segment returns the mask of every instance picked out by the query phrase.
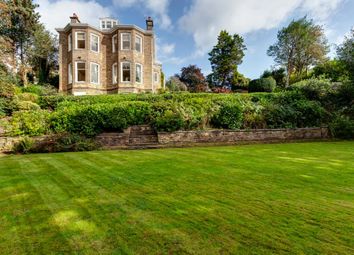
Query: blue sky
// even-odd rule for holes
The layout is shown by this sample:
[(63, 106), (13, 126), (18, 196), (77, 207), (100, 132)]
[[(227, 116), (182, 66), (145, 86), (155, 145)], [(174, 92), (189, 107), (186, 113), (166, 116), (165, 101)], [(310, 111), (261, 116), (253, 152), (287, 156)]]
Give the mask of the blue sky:
[(35, 0), (40, 6), (38, 10), (42, 16), (42, 21), (53, 33), (55, 27), (64, 27), (69, 20), (69, 16), (74, 12), (78, 14), (82, 22), (98, 25), (98, 18), (108, 16), (116, 17), (123, 24), (134, 24), (145, 28), (145, 17), (150, 16), (154, 17), (158, 48), (157, 56), (162, 65), (167, 77), (179, 72), (181, 67), (196, 63), (206, 75), (210, 72), (210, 65), (207, 54), (215, 43), (220, 30), (225, 29), (232, 33), (238, 33), (243, 36), (248, 49), (242, 65), (239, 66), (239, 71), (250, 78), (257, 78), (265, 69), (269, 69), (274, 64), (272, 59), (266, 55), (267, 48), (276, 41), (277, 31), (288, 24), (292, 19), (296, 19), (306, 15), (323, 26), (330, 45), (339, 44), (354, 25), (354, 0), (246, 0), (112, 0), (93, 0), (89, 1), (75, 0)]

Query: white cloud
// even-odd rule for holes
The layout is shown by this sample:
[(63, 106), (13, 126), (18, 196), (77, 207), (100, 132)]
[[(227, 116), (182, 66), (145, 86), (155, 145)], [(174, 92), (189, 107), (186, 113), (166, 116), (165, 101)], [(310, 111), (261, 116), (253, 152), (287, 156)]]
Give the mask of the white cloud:
[(81, 22), (90, 24), (98, 26), (99, 18), (104, 17), (110, 16), (113, 14), (109, 8), (104, 7), (94, 0), (89, 1), (77, 0), (72, 1), (68, 0), (48, 1), (50, 0), (35, 0), (35, 3), (39, 4), (39, 8), (37, 9), (41, 16), (40, 21), (44, 23), (47, 29), (54, 33), (56, 28), (61, 28), (66, 26), (66, 24), (70, 22), (69, 17), (75, 12), (79, 17)]
[(153, 15), (157, 17), (158, 24), (159, 24), (161, 28), (166, 29), (170, 28), (172, 23), (170, 18), (168, 14), (168, 8), (171, 0), (113, 0), (114, 5), (124, 8), (133, 7), (137, 6), (138, 8), (142, 8), (146, 9)]
[(232, 33), (244, 34), (261, 29), (269, 29), (277, 27), (284, 21), (295, 11), (299, 11), (303, 14), (309, 14), (310, 17), (323, 21), (343, 0), (272, 0), (265, 1), (253, 0), (232, 0), (193, 0), (191, 7), (179, 20), (179, 24), (182, 30), (190, 34), (192, 34), (197, 48), (197, 54), (202, 55), (209, 50), (216, 41), (216, 36), (223, 28)]
[(175, 49), (175, 44), (167, 44), (169, 43), (162, 45), (160, 51), (161, 49), (162, 54), (166, 55), (170, 55), (174, 53)]

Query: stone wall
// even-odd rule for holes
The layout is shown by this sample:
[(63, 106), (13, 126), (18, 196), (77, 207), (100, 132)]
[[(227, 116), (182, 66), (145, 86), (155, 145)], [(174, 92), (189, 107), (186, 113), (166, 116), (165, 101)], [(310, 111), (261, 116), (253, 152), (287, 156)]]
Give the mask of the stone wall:
[[(136, 126), (127, 129), (122, 133), (104, 133), (96, 137), (96, 141), (104, 148), (157, 148), (183, 146), (191, 146), (201, 144), (231, 144), (257, 142), (259, 143), (300, 141), (313, 140), (330, 139), (329, 128), (314, 128), (292, 129), (275, 129), (253, 130), (239, 130), (235, 131), (229, 130), (213, 130), (195, 131), (161, 132), (157, 133), (147, 126)], [(10, 151), (13, 147), (21, 138), (19, 137), (0, 137), (0, 151)], [(42, 136), (32, 138), (37, 141), (42, 141), (50, 138), (47, 136)]]
[(236, 131), (226, 130), (194, 131), (182, 131), (169, 133), (163, 132), (158, 133), (158, 141), (160, 145), (176, 146), (193, 144), (204, 143), (231, 144), (243, 142), (252, 142), (285, 141), (306, 140), (329, 139), (329, 133), (328, 128), (304, 128), (302, 129), (275, 129), (253, 130), (240, 130)]

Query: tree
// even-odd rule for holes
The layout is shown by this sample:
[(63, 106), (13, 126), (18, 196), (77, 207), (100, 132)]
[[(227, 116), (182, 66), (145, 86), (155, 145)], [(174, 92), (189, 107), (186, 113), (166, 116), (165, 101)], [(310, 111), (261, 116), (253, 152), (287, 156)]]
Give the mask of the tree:
[(271, 77), (275, 79), (277, 86), (281, 87), (285, 87), (286, 83), (286, 71), (285, 69), (281, 67), (281, 68), (270, 70), (265, 70), (263, 74), (262, 74), (260, 78), (266, 78)]
[(35, 71), (39, 80), (39, 83), (49, 83), (50, 70), (56, 67), (58, 58), (58, 48), (57, 46), (58, 42), (56, 37), (52, 35), (49, 31), (46, 30), (43, 24), (37, 24), (34, 33), (32, 42), (31, 47), (29, 47), (27, 52), (29, 59), (34, 71)]
[(226, 31), (224, 30), (220, 32), (218, 38), (218, 42), (216, 46), (214, 46), (212, 50), (209, 54), (209, 60), (211, 63), (212, 70), (212, 74), (207, 78), (211, 83), (216, 86), (230, 86), (233, 84), (235, 75), (237, 72), (237, 66), (242, 63), (242, 60), (244, 56), (244, 52), (246, 49), (243, 38), (237, 34), (231, 35)]
[(34, 4), (32, 0), (24, 0), (20, 1), (14, 0), (1, 0), (1, 18), (6, 17), (6, 18), (1, 20), (0, 25), (0, 37), (7, 38), (7, 40), (11, 42), (13, 51), (18, 57), (20, 61), (20, 69), (21, 81), (25, 86), (27, 82), (28, 61), (28, 57), (26, 54), (28, 48), (31, 44), (31, 41), (34, 34), (34, 29), (39, 19), (39, 14), (34, 10), (39, 5)]
[(354, 80), (354, 27), (351, 31), (349, 36), (346, 36), (344, 41), (343, 44), (338, 47), (337, 52), (338, 57), (340, 61), (342, 61), (345, 65), (348, 71), (351, 76), (352, 80)]
[(274, 57), (275, 62), (280, 66), (285, 68), (287, 73), (286, 85), (288, 86), (290, 77), (292, 74), (301, 75), (305, 72), (307, 73), (309, 67), (321, 62), (325, 59), (326, 54), (328, 53), (329, 49), (324, 33), (323, 29), (321, 26), (314, 24), (313, 20), (309, 20), (305, 17), (292, 22), (286, 27), (279, 31), (277, 37), (278, 41), (273, 45), (269, 47), (267, 54), (270, 56)]
[(337, 59), (333, 59), (335, 60), (330, 60), (325, 62), (318, 65), (313, 68), (313, 77), (319, 78), (323, 78), (331, 80), (333, 82), (339, 82), (347, 80), (349, 77), (349, 71), (348, 71), (344, 62)]
[(170, 91), (174, 92), (187, 91), (187, 87), (180, 79), (178, 75), (177, 75), (170, 77), (170, 79), (166, 82), (166, 86), (169, 90)]
[(181, 69), (181, 73), (179, 77), (181, 81), (187, 85), (189, 91), (194, 92), (205, 92), (207, 89), (207, 85), (206, 80), (200, 68), (199, 68), (195, 65), (189, 65), (188, 67), (184, 67)]

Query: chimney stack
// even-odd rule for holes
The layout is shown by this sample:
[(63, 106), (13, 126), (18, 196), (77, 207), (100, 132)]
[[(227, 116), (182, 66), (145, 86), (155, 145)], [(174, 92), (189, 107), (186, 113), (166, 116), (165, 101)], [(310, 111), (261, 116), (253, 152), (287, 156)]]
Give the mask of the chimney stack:
[(146, 19), (146, 23), (147, 29), (148, 31), (152, 31), (154, 26), (154, 25), (153, 21), (151, 17), (149, 17)]
[(72, 13), (74, 14), (70, 17), (70, 22), (71, 24), (76, 23), (81, 23), (78, 16), (77, 17), (76, 13)]

